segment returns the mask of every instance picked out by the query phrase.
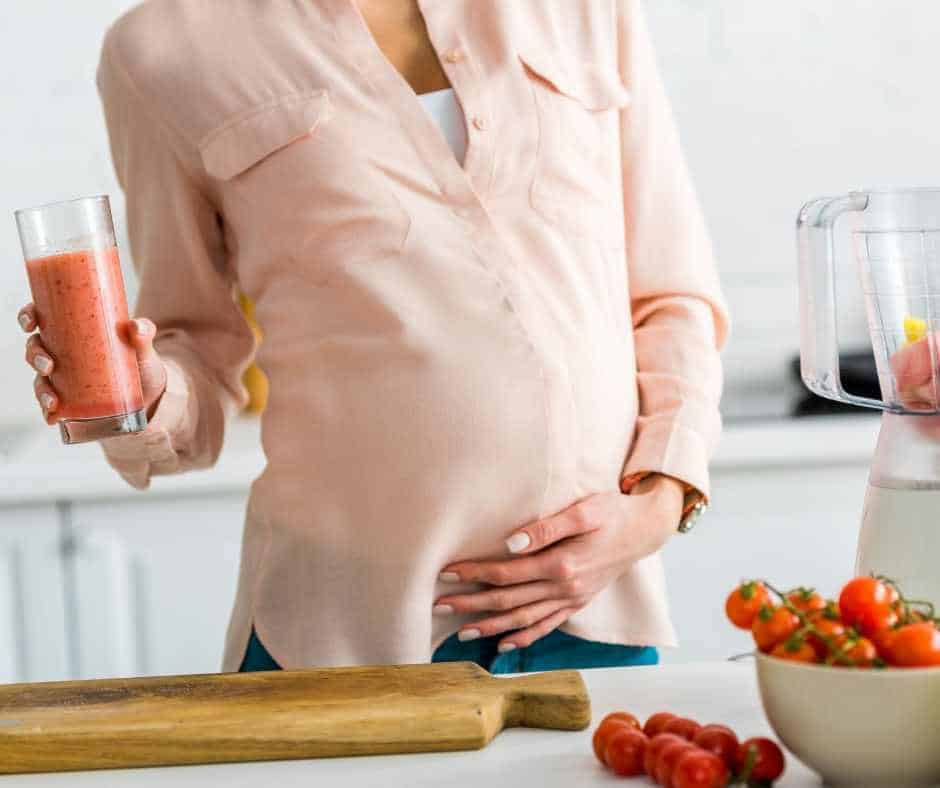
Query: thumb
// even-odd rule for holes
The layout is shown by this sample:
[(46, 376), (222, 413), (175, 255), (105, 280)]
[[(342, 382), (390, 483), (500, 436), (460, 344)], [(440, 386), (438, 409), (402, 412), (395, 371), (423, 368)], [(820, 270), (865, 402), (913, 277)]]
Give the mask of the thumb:
[(128, 333), (128, 337), (139, 357), (143, 356), (150, 352), (153, 352), (153, 342), (156, 332), (155, 324), (147, 318), (137, 318), (130, 322)]
[(136, 353), (138, 362), (145, 399), (151, 399), (153, 394), (162, 391), (166, 383), (166, 372), (162, 361), (153, 344), (156, 334), (156, 326), (152, 321), (146, 318), (138, 318), (130, 322), (128, 333), (130, 342)]

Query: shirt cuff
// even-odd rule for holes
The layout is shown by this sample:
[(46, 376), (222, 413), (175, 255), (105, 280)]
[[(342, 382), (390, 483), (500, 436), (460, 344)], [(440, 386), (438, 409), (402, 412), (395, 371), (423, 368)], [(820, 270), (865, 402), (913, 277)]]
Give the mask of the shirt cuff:
[(684, 425), (668, 420), (658, 420), (639, 425), (636, 437), (621, 474), (621, 489), (627, 489), (646, 475), (657, 473), (672, 477), (685, 484), (688, 490), (697, 491), (707, 501), (710, 495), (710, 485), (708, 468), (709, 450), (703, 437), (696, 431)]
[(179, 469), (180, 459), (174, 447), (174, 438), (185, 430), (190, 420), (189, 416), (190, 390), (185, 372), (177, 363), (169, 359), (163, 359), (167, 377), (166, 386), (154, 414), (143, 431), (134, 434), (105, 439), (101, 443), (107, 461), (132, 487), (142, 490), (147, 489), (152, 475), (173, 473)]

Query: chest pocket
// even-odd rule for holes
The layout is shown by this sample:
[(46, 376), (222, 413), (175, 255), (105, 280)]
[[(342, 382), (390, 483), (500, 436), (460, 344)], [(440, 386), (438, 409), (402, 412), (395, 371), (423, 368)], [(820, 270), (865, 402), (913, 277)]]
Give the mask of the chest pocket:
[(584, 62), (573, 64), (536, 51), (519, 53), (534, 96), (539, 128), (539, 138), (532, 186), (530, 192), (532, 206), (553, 224), (568, 232), (611, 242), (623, 237), (621, 156), (619, 146), (619, 110), (629, 104), (630, 96), (615, 69)]
[(315, 280), (326, 280), (337, 268), (351, 261), (366, 262), (400, 254), (410, 229), (410, 218), (386, 181), (380, 162), (375, 162), (367, 139), (373, 132), (336, 109), (326, 88), (282, 97), (236, 115), (204, 139), (199, 148), (205, 171), (239, 196), (235, 204), (242, 208), (243, 233), (255, 237), (264, 236), (264, 244), (277, 259), (298, 261), (300, 270), (293, 273), (309, 275)]

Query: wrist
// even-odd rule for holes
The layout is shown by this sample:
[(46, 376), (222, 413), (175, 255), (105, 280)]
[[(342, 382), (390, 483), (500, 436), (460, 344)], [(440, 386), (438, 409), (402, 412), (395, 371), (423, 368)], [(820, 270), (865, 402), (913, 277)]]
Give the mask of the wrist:
[(679, 532), (684, 532), (689, 530), (699, 517), (707, 508), (707, 501), (704, 495), (696, 488), (671, 476), (657, 472), (647, 472), (624, 477), (621, 481), (621, 492), (630, 495), (654, 495), (663, 507), (675, 508)]
[(625, 491), (629, 494), (645, 494), (654, 493), (673, 497), (677, 496), (681, 502), (686, 492), (686, 485), (673, 477), (658, 473), (651, 473), (638, 480)]

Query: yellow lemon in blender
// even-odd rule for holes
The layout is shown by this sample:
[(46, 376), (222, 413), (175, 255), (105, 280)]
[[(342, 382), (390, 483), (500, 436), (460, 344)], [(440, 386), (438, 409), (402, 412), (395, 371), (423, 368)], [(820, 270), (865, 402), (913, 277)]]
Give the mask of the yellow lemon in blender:
[(912, 344), (926, 337), (927, 333), (927, 321), (909, 315), (904, 318), (903, 325), (906, 340), (905, 346)]

